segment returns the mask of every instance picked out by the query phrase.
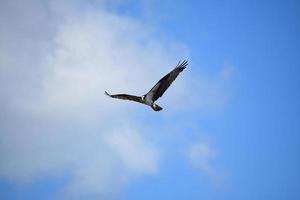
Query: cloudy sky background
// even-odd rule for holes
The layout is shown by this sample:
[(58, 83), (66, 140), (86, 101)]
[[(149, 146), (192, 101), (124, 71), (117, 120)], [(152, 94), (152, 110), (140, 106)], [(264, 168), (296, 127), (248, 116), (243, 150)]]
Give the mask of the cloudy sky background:
[[(299, 60), (300, 28), (299, 21), (300, 5), (296, 2), (273, 1), (255, 2), (179, 1), (135, 1), (131, 0), (107, 1), (39, 1), (35, 0), (25, 1), (0, 1), (0, 107), (0, 191), (3, 199), (247, 199), (299, 199), (299, 132)], [(157, 113), (142, 105), (108, 99), (103, 90), (113, 93), (125, 92), (133, 94), (144, 94), (181, 59), (188, 59), (190, 64), (158, 103), (164, 108), (163, 112)]]

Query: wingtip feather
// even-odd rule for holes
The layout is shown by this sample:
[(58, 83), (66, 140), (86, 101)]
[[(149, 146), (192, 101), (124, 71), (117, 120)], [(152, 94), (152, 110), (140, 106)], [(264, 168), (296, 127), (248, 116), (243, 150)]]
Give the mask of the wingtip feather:
[(187, 67), (188, 63), (188, 61), (186, 60), (181, 61), (183, 62), (179, 61), (179, 62), (176, 67), (176, 68), (180, 68), (181, 70), (181, 71)]
[(108, 96), (110, 96), (110, 94), (105, 91), (105, 93), (104, 94)]

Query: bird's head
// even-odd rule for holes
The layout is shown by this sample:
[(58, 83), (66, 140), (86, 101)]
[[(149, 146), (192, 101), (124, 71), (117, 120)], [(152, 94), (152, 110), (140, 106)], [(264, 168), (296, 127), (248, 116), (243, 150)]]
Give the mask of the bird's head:
[(143, 102), (145, 100), (145, 96), (147, 95), (143, 95), (141, 98)]

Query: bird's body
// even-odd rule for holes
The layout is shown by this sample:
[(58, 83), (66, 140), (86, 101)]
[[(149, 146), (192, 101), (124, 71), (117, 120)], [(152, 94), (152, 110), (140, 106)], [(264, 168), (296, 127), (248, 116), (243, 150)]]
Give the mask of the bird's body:
[(153, 103), (152, 97), (150, 95), (146, 95), (142, 97), (145, 97), (143, 98), (145, 102), (145, 104), (151, 106)]
[(111, 95), (106, 92), (104, 93), (107, 95), (113, 98), (117, 98), (119, 99), (135, 101), (149, 106), (154, 110), (157, 111), (163, 110), (160, 106), (155, 103), (156, 100), (161, 97), (168, 88), (177, 77), (181, 71), (182, 72), (185, 69), (188, 64), (189, 63), (185, 60), (186, 61), (180, 62), (178, 63), (174, 70), (173, 70), (158, 81), (152, 89), (146, 94), (142, 96), (136, 96), (125, 94), (119, 94)]

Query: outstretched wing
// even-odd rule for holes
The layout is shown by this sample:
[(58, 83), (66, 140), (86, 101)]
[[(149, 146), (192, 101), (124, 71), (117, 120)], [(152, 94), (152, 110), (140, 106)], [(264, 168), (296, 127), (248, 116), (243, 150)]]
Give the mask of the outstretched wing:
[(141, 103), (141, 97), (131, 95), (125, 94), (119, 94), (111, 95), (105, 91), (105, 94), (109, 96), (110, 97), (124, 100), (128, 100), (135, 101)]
[(179, 62), (175, 68), (175, 69), (170, 72), (157, 82), (155, 86), (146, 94), (146, 96), (154, 101), (155, 101), (162, 96), (179, 74), (181, 72), (185, 69), (188, 64), (188, 63), (185, 59), (183, 62)]

